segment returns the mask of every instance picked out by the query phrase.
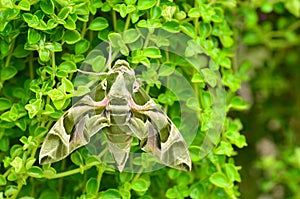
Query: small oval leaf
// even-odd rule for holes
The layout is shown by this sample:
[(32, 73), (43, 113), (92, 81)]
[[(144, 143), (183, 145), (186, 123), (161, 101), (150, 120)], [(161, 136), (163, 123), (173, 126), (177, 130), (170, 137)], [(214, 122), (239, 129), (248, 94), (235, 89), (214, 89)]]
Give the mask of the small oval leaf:
[(93, 177), (89, 179), (86, 185), (86, 192), (89, 194), (94, 194), (98, 191), (99, 185), (99, 184), (96, 178)]
[(210, 182), (219, 187), (224, 188), (228, 187), (229, 185), (228, 179), (227, 178), (223, 173), (217, 172), (213, 174), (212, 174), (210, 178), (209, 177)]
[(1, 71), (1, 80), (3, 81), (13, 78), (17, 73), (17, 69), (15, 67), (11, 66), (6, 66), (8, 67), (4, 67)]
[(107, 19), (103, 17), (99, 17), (95, 18), (89, 25), (89, 29), (91, 30), (98, 31), (105, 29), (109, 26)]

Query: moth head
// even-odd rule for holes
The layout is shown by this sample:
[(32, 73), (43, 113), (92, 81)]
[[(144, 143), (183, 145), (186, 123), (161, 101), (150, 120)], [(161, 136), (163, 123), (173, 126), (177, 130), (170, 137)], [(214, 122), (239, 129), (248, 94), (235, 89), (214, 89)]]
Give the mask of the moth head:
[(130, 75), (135, 76), (134, 70), (132, 69), (131, 68), (128, 62), (124, 60), (117, 60), (112, 68), (112, 71), (115, 72), (128, 73)]
[(134, 70), (130, 67), (127, 61), (123, 60), (117, 60), (111, 70), (107, 76), (106, 80), (106, 91), (109, 92), (115, 96), (124, 94), (123, 96), (128, 95), (125, 93), (133, 94), (131, 93), (136, 92), (139, 85), (138, 81), (136, 79)]

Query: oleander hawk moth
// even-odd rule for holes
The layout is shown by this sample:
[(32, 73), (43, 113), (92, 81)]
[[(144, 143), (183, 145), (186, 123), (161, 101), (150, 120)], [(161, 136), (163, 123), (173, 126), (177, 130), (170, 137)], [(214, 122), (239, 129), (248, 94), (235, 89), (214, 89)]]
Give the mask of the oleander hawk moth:
[(143, 89), (135, 75), (134, 70), (130, 68), (129, 64), (123, 60), (117, 60), (114, 65), (105, 75), (105, 79), (88, 94), (83, 97), (64, 113), (60, 119), (56, 122), (47, 135), (43, 143), (40, 151), (39, 160), (40, 164), (45, 164), (55, 162), (63, 159), (79, 147), (87, 145), (95, 134), (105, 132), (110, 153), (115, 161), (119, 170), (122, 171), (128, 159), (133, 137), (139, 138), (141, 149), (153, 156), (162, 163), (170, 167), (187, 171), (191, 170), (191, 160), (188, 148), (186, 143), (179, 131), (165, 113)]

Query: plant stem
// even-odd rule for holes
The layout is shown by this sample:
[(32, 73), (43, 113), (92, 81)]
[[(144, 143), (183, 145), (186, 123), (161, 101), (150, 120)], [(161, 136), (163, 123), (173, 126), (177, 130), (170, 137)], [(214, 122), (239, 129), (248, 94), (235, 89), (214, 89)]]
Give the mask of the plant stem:
[(81, 38), (83, 39), (86, 33), (87, 29), (87, 22), (84, 22), (83, 25), (81, 33)]
[(117, 32), (117, 20), (116, 13), (113, 9), (112, 12), (113, 26), (114, 32)]
[(128, 30), (128, 28), (130, 24), (131, 15), (130, 12), (127, 16), (124, 28), (123, 32), (126, 32), (124, 31)]
[(9, 52), (8, 52), (5, 64), (5, 67), (9, 66), (11, 58), (13, 55), (14, 46), (15, 42), (15, 39), (13, 39), (11, 44)]
[(135, 176), (132, 181), (134, 181), (138, 179), (143, 171), (144, 170), (143, 167), (141, 167)]
[(94, 166), (101, 164), (100, 162), (93, 162), (93, 163), (86, 165), (82, 167), (71, 170), (64, 172), (56, 174), (52, 176), (44, 176), (48, 179), (55, 179), (64, 177), (72, 175), (77, 173), (81, 173), (84, 170), (86, 170)]
[(33, 63), (33, 53), (30, 54), (29, 65), (29, 75), (31, 80), (35, 79), (34, 78), (34, 74)]

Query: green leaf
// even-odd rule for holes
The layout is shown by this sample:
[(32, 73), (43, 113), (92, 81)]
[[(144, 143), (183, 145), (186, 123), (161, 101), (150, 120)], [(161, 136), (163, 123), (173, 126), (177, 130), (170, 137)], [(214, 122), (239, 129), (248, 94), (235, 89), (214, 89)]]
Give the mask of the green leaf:
[(81, 37), (80, 33), (76, 30), (66, 30), (64, 34), (64, 37), (63, 37), (67, 44), (74, 44), (79, 41), (80, 41)]
[(257, 32), (253, 31), (250, 31), (246, 32), (244, 35), (243, 33), (243, 37), (242, 39), (243, 43), (247, 44), (248, 45), (254, 45), (260, 42), (261, 41), (260, 34)]
[(48, 62), (50, 59), (50, 51), (47, 49), (43, 48), (43, 49), (38, 50), (40, 60), (43, 62)]
[[(35, 130), (33, 134), (33, 136), (37, 136), (36, 137), (44, 135), (48, 132), (48, 128), (40, 126), (36, 128), (35, 129)], [(49, 105), (47, 106), (52, 106), (48, 104), (45, 106)], [(47, 111), (47, 108), (46, 109)]]
[(31, 6), (29, 1), (27, 0), (21, 0), (18, 5), (18, 8), (21, 10), (29, 11), (30, 10), (30, 6)]
[(97, 56), (93, 59), (88, 61), (87, 63), (91, 64), (94, 71), (97, 72), (103, 72), (104, 69), (106, 64), (106, 58), (103, 56), (99, 56), (101, 55)]
[(71, 159), (73, 163), (79, 166), (82, 166), (83, 164), (83, 159), (81, 155), (78, 151), (75, 151), (75, 152), (71, 154)]
[(200, 22), (199, 25), (199, 33), (200, 37), (204, 38), (208, 37), (211, 33), (212, 29), (211, 24), (209, 23)]
[(96, 178), (92, 177), (87, 181), (86, 188), (86, 192), (89, 194), (93, 194), (97, 193), (99, 188), (99, 184)]
[(57, 173), (55, 169), (52, 167), (46, 167), (48, 168), (44, 168), (43, 171), (44, 177), (50, 177), (55, 176), (56, 172)]
[(10, 164), (13, 168), (14, 167), (16, 173), (19, 173), (21, 170), (23, 166), (23, 162), (21, 158), (20, 157), (16, 157)]
[(203, 83), (204, 81), (204, 80), (201, 74), (197, 73), (195, 74), (194, 74), (191, 80), (193, 83)]
[(59, 192), (58, 194), (57, 190), (51, 189), (46, 189), (45, 191), (44, 189), (39, 197), (39, 199), (58, 199), (60, 198), (59, 196)]
[(27, 172), (29, 176), (36, 178), (40, 178), (44, 177), (43, 171), (40, 167), (36, 166), (32, 166)]
[(26, 105), (25, 104), (25, 108), (28, 112), (29, 118), (32, 119), (42, 108), (42, 100), (40, 99), (36, 99), (29, 102), (31, 103)]
[(121, 196), (118, 190), (116, 189), (109, 189), (105, 191), (99, 193), (99, 199), (113, 199), (111, 198), (116, 199), (121, 199)]
[(175, 169), (170, 169), (168, 172), (168, 177), (173, 180), (174, 180), (180, 175), (180, 171)]
[(14, 122), (16, 126), (22, 130), (24, 132), (27, 128), (27, 122), (26, 118), (22, 118)]
[(131, 181), (134, 176), (133, 173), (121, 172), (123, 173), (120, 173), (119, 177), (121, 182), (123, 183)]
[[(9, 143), (10, 145), (9, 140), (9, 138), (7, 137), (3, 137), (5, 136), (1, 137), (0, 142), (0, 151), (7, 152), (9, 149)], [(1, 181), (0, 183), (1, 185)]]
[(285, 1), (285, 3), (284, 4), (288, 11), (294, 15), (294, 16), (299, 17), (300, 15), (300, 4), (298, 0), (288, 0), (290, 1)]
[(9, 185), (5, 187), (5, 193), (4, 191), (5, 196), (9, 197), (13, 195), (18, 192), (18, 187), (14, 185)]
[(186, 102), (186, 106), (193, 110), (200, 110), (199, 105), (199, 104), (198, 100), (194, 97), (189, 97), (191, 98), (188, 98)]
[(125, 18), (128, 13), (127, 12), (127, 6), (124, 4), (117, 4), (113, 9), (120, 13), (121, 17), (124, 18)]
[(8, 80), (14, 77), (17, 73), (18, 72), (16, 68), (12, 66), (8, 66), (3, 68), (2, 67), (1, 74), (1, 80), (3, 81)]
[(190, 197), (193, 199), (198, 199), (205, 195), (206, 195), (205, 189), (201, 182), (196, 182), (198, 183), (194, 183), (190, 189)]
[(65, 28), (71, 30), (75, 30), (76, 28), (76, 22), (75, 24), (76, 20), (72, 19), (72, 17), (68, 16), (66, 20), (65, 18), (65, 23), (63, 24)]
[(45, 44), (45, 48), (53, 52), (61, 52), (62, 51), (62, 47), (60, 43), (55, 42), (51, 43), (49, 42)]
[(138, 10), (145, 10), (149, 9), (155, 5), (156, 4), (156, 0), (138, 0), (137, 7)]
[(218, 7), (214, 7), (215, 14), (211, 17), (211, 20), (214, 22), (219, 23), (223, 22), (224, 18), (224, 16), (223, 9)]
[(44, 13), (49, 14), (49, 15), (54, 14), (54, 2), (53, 4), (52, 0), (41, 0), (40, 3), (40, 7)]
[(64, 93), (60, 90), (56, 89), (52, 89), (54, 90), (50, 90), (48, 93), (48, 96), (53, 100), (51, 101), (61, 100), (65, 98), (65, 93)]
[(188, 16), (192, 18), (199, 18), (200, 16), (200, 12), (199, 8), (191, 8), (188, 13)]
[(140, 20), (137, 25), (139, 27), (143, 28), (147, 28), (151, 29), (154, 28), (158, 28), (162, 27), (162, 25), (160, 21), (158, 20), (152, 19), (154, 20), (146, 20), (142, 19), (144, 20)]
[(75, 63), (70, 61), (66, 61), (64, 62), (63, 62), (58, 66), (59, 70), (64, 71), (68, 73), (72, 73), (77, 71), (77, 68)]
[(14, 56), (17, 58), (23, 58), (28, 56), (31, 52), (24, 49), (24, 45), (22, 43), (21, 45), (17, 45), (17, 46), (14, 51)]
[(190, 177), (189, 173), (180, 173), (179, 177), (177, 179), (177, 184), (180, 186), (185, 186), (192, 182), (193, 180), (191, 176)]
[(86, 52), (89, 48), (90, 44), (88, 40), (84, 39), (76, 43), (75, 48), (75, 54), (82, 54)]
[(144, 56), (151, 58), (161, 58), (161, 54), (160, 49), (159, 49), (155, 47), (149, 47), (145, 49), (144, 48), (143, 54), (144, 52)]
[(61, 19), (61, 20), (65, 20), (68, 16), (70, 12), (70, 7), (63, 7), (58, 14), (57, 17)]
[(0, 53), (3, 55), (5, 55), (9, 52), (10, 46), (8, 43), (2, 40), (0, 40), (0, 51), (1, 49)]
[(231, 70), (223, 70), (223, 78), (222, 78), (224, 85), (228, 86), (233, 92), (234, 92), (239, 89), (241, 84), (241, 80), (234, 75)]
[(212, 174), (210, 178), (209, 179), (211, 183), (217, 186), (222, 188), (226, 188), (230, 186), (230, 183), (227, 178), (223, 173), (217, 172), (213, 174)]
[(10, 100), (6, 98), (0, 98), (0, 111), (3, 111), (10, 108), (12, 104)]
[(135, 4), (137, 0), (125, 0), (125, 3), (128, 5), (134, 5)]
[(225, 167), (226, 173), (228, 178), (231, 182), (238, 181), (236, 182), (241, 182), (241, 178), (239, 172), (237, 171), (241, 168), (235, 166), (234, 164), (226, 164)]
[(229, 156), (229, 157), (233, 155), (234, 151), (231, 144), (227, 142), (223, 141), (221, 141), (219, 147), (216, 148), (215, 153), (219, 155), (224, 155)]
[(105, 29), (109, 26), (107, 19), (103, 17), (98, 17), (94, 19), (93, 20), (89, 25), (89, 29), (91, 30), (98, 31)]
[(143, 192), (147, 191), (150, 184), (144, 179), (142, 178), (140, 178), (132, 182), (132, 189), (136, 191), (137, 192)]
[(168, 76), (172, 74), (173, 72), (174, 74), (175, 68), (172, 64), (173, 63), (165, 63), (161, 65), (159, 69), (158, 75), (161, 76)]
[(224, 47), (228, 48), (232, 46), (234, 43), (234, 41), (232, 37), (227, 35), (221, 35), (220, 37), (221, 43), (222, 43)]
[(161, 93), (158, 98), (159, 102), (170, 105), (172, 106), (175, 101), (178, 101), (178, 99), (176, 95), (172, 92), (169, 90), (168, 89), (165, 93)]
[(185, 22), (183, 23), (182, 23), (179, 27), (182, 32), (186, 34), (192, 38), (195, 38), (196, 36), (196, 34), (194, 26), (192, 24)]
[(26, 160), (25, 169), (29, 170), (27, 169), (30, 169), (32, 167), (36, 160), (35, 158), (31, 157), (30, 157)]
[(17, 176), (15, 172), (10, 173), (7, 177), (8, 182), (9, 181), (13, 181), (17, 180)]
[(166, 197), (169, 198), (175, 198), (182, 199), (188, 196), (189, 194), (189, 189), (185, 186), (183, 187), (175, 186), (173, 187), (168, 189), (166, 193)]
[(176, 33), (180, 31), (179, 24), (177, 21), (173, 20), (174, 21), (168, 21), (163, 24), (162, 28), (168, 31), (168, 32), (175, 33)]
[(118, 33), (110, 33), (108, 36), (109, 39), (111, 43), (112, 47), (117, 48), (121, 45), (119, 44), (123, 42), (121, 35)]
[(130, 29), (126, 31), (123, 34), (123, 38), (125, 43), (130, 44), (128, 43), (132, 43), (139, 39), (140, 35), (140, 33), (135, 29)]
[(238, 96), (236, 96), (232, 98), (229, 105), (229, 108), (232, 108), (236, 110), (247, 110), (249, 107), (249, 103), (245, 101), (240, 97)]
[(155, 6), (151, 8), (150, 13), (151, 19), (159, 19), (160, 15), (161, 17), (162, 12), (161, 8), (159, 6)]
[(2, 186), (6, 185), (7, 181), (5, 177), (2, 175), (0, 175), (0, 186)]
[(207, 68), (205, 68), (201, 70), (202, 76), (203, 74), (204, 79), (211, 87), (215, 87), (217, 84), (218, 77), (216, 73), (212, 70)]
[(69, 79), (65, 78), (62, 78), (62, 86), (64, 86), (64, 90), (66, 90), (66, 92), (72, 92), (74, 89), (74, 87), (72, 83)]

